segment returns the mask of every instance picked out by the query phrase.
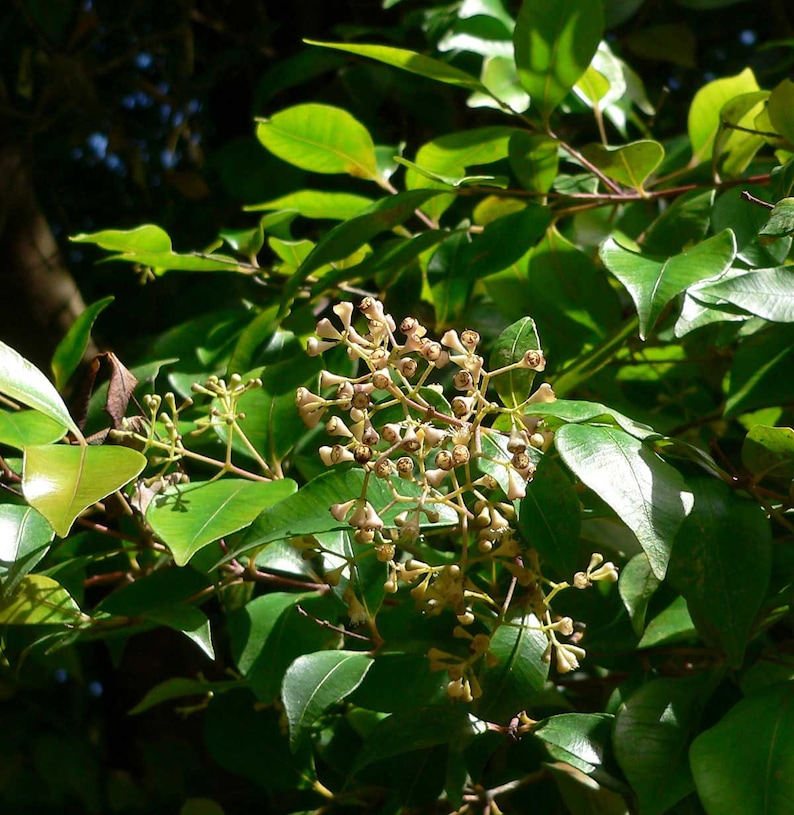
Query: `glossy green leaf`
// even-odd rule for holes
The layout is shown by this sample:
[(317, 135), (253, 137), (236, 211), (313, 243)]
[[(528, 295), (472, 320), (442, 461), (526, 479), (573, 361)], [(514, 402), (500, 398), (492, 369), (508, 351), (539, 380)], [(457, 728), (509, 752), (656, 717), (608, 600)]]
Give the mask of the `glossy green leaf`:
[(526, 189), (533, 192), (545, 193), (550, 190), (558, 171), (559, 157), (559, 142), (546, 136), (520, 131), (510, 136), (508, 151), (511, 168), (522, 186)]
[(794, 682), (787, 682), (767, 688), (740, 701), (714, 726), (697, 737), (690, 748), (690, 761), (698, 795), (709, 815), (734, 815), (740, 812), (747, 815), (782, 815), (790, 810), (794, 792)]
[(373, 203), (372, 199), (360, 195), (338, 192), (329, 192), (307, 189), (297, 191), (266, 202), (245, 207), (245, 211), (291, 210), (295, 211), (305, 218), (315, 219), (346, 220), (358, 214)]
[(757, 120), (766, 108), (766, 102), (769, 96), (769, 91), (754, 91), (736, 96), (725, 104), (720, 111), (721, 127), (714, 141), (713, 150), (715, 157), (719, 159), (722, 172), (727, 176), (738, 177), (744, 172), (760, 148), (767, 144), (764, 136), (753, 131), (757, 129)]
[(736, 242), (732, 230), (724, 231), (674, 256), (664, 259), (647, 256), (622, 247), (611, 237), (600, 248), (600, 256), (605, 265), (627, 289), (636, 305), (640, 321), (640, 338), (645, 339), (656, 323), (664, 308), (673, 298), (695, 283), (725, 272), (730, 266), (736, 254)]
[(354, 765), (354, 771), (357, 772), (375, 762), (417, 750), (426, 750), (431, 747), (455, 741), (462, 742), (473, 733), (472, 726), (463, 706), (453, 706), (448, 704), (440, 707), (415, 708), (408, 711), (395, 713), (379, 722), (366, 738)]
[(0, 625), (51, 625), (60, 624), (75, 625), (83, 622), (83, 615), (77, 604), (67, 591), (55, 580), (47, 576), (35, 574), (26, 574), (19, 582), (14, 592), (0, 598)]
[(794, 322), (794, 273), (788, 266), (747, 272), (697, 289), (694, 295), (699, 298), (705, 296), (724, 301), (755, 315), (774, 322)]
[(579, 500), (568, 477), (550, 456), (543, 456), (532, 479), (528, 484), (526, 494), (520, 505), (518, 528), (522, 538), (538, 552), (543, 562), (548, 563), (563, 579), (569, 579), (581, 568), (579, 539), (581, 524), (581, 510)]
[(442, 330), (455, 323), (462, 315), (468, 303), (473, 288), (474, 280), (470, 277), (467, 262), (471, 240), (465, 232), (459, 232), (442, 243), (433, 254), (428, 263), (427, 270), (427, 277), (436, 318), (436, 325)]
[(165, 702), (192, 696), (204, 696), (219, 693), (241, 687), (238, 679), (229, 679), (218, 682), (209, 682), (204, 679), (190, 679), (186, 677), (177, 676), (172, 679), (168, 679), (153, 687), (130, 712), (129, 716), (135, 716)]
[(67, 407), (51, 382), (41, 371), (12, 348), (4, 343), (0, 342), (0, 392), (10, 398), (39, 411), (75, 434), (78, 438), (82, 437), (79, 430), (69, 414)]
[(186, 602), (205, 590), (212, 584), (208, 576), (188, 566), (184, 568), (162, 568), (140, 577), (131, 583), (125, 583), (107, 596), (97, 605), (97, 610), (114, 616), (141, 617), (165, 607), (172, 607)]
[(310, 103), (287, 108), (258, 123), (256, 133), (257, 137), (264, 147), (282, 160), (308, 171), (329, 174), (346, 174), (359, 178), (376, 181), (379, 177), (374, 145), (368, 130), (348, 112), (333, 106)]
[(631, 815), (625, 797), (599, 783), (567, 763), (557, 762), (550, 764), (545, 768), (555, 782), (567, 812), (574, 813), (592, 813), (596, 815)]
[(36, 410), (7, 411), (3, 409), (0, 413), (0, 443), (19, 449), (32, 445), (39, 445), (52, 443), (61, 439), (66, 434), (66, 429), (63, 424)]
[[(250, 548), (277, 540), (350, 528), (346, 522), (336, 521), (330, 512), (331, 505), (361, 496), (364, 474), (360, 469), (332, 469), (315, 478), (296, 493), (273, 507), (263, 511), (250, 527), (243, 540), (230, 554), (236, 555)], [(367, 499), (378, 512), (393, 502), (393, 493), (381, 479), (368, 481)], [(458, 521), (457, 513), (441, 502), (434, 502), (431, 492), (426, 505), (439, 512), (439, 520), (427, 527), (456, 525)], [(423, 490), (417, 485), (394, 478), (394, 485), (399, 493), (407, 496), (418, 497)], [(381, 515), (386, 528), (394, 528), (394, 518), (404, 507), (392, 506)]]
[(606, 424), (618, 427), (636, 439), (643, 440), (660, 437), (658, 433), (648, 426), (635, 421), (613, 409), (598, 403), (576, 400), (558, 399), (552, 402), (543, 402), (527, 405), (524, 411), (525, 415), (544, 418), (545, 425), (550, 429), (556, 429), (566, 424), (592, 423), (602, 425)]
[(373, 661), (367, 654), (360, 652), (332, 650), (312, 653), (299, 657), (288, 669), (282, 682), (282, 697), (290, 730), (290, 744), (294, 749), (310, 727), (329, 707), (340, 702), (356, 689), (372, 666)]
[[(533, 350), (540, 350), (541, 346), (535, 323), (531, 317), (524, 317), (504, 329), (493, 345), (489, 362), (489, 367), (492, 372), (522, 360), (527, 352)], [(517, 407), (525, 402), (530, 394), (536, 371), (529, 368), (517, 368), (495, 376), (493, 380), (494, 385), (504, 405), (508, 407)]]
[(759, 480), (767, 477), (789, 479), (794, 478), (794, 430), (790, 427), (773, 427), (762, 425), (755, 425), (749, 431), (742, 446), (741, 456), (743, 465)]
[(368, 58), (437, 81), (472, 91), (488, 93), (487, 89), (473, 76), (441, 61), (408, 50), (388, 46), (322, 42), (306, 39), (305, 43), (341, 51)]
[(645, 619), (649, 601), (660, 585), (660, 581), (652, 572), (648, 558), (642, 553), (633, 557), (621, 568), (618, 587), (621, 599), (629, 615), (635, 633), (641, 635), (645, 627)]
[(519, 711), (529, 707), (536, 696), (543, 690), (548, 675), (549, 665), (541, 659), (549, 641), (540, 629), (540, 622), (534, 614), (529, 613), (522, 617), (517, 617), (501, 624), (492, 635), (488, 653), (498, 661), (483, 671), (480, 677), (483, 694), (476, 709), (477, 716), (490, 721), (507, 721)]
[(665, 151), (660, 143), (650, 140), (642, 140), (615, 147), (608, 147), (598, 144), (588, 145), (581, 150), (582, 154), (605, 175), (612, 180), (641, 192), (645, 181), (659, 166), (664, 159)]
[(555, 445), (564, 463), (589, 487), (612, 508), (638, 539), (650, 562), (654, 575), (660, 579), (664, 579), (674, 538), (685, 517), (692, 508), (693, 498), (680, 474), (639, 441), (621, 430), (600, 426), (569, 424), (560, 428), (555, 435)]
[(696, 93), (690, 106), (688, 117), (688, 132), (693, 154), (693, 163), (711, 160), (715, 139), (721, 127), (720, 112), (725, 104), (741, 94), (754, 92), (760, 90), (751, 68), (747, 68), (738, 75), (717, 79), (707, 84)]
[(649, 648), (683, 642), (692, 642), (697, 639), (697, 633), (692, 618), (689, 613), (686, 601), (683, 597), (678, 597), (649, 622), (638, 644), (638, 648)]
[(256, 598), (244, 607), (232, 613), (229, 618), (230, 645), (232, 654), (239, 671), (244, 675), (250, 687), (260, 701), (270, 705), (279, 695), (283, 678), (288, 667), (299, 657), (305, 654), (338, 647), (340, 639), (338, 632), (322, 627), (314, 620), (300, 614), (297, 610), (298, 605), (316, 618), (335, 622), (342, 607), (334, 597), (319, 598), (304, 594), (273, 592)]
[(221, 271), (238, 272), (243, 270), (236, 259), (223, 255), (196, 253), (181, 254), (173, 251), (170, 236), (159, 227), (148, 224), (128, 230), (106, 230), (95, 233), (83, 233), (70, 238), (73, 242), (94, 244), (109, 251), (117, 253), (106, 260), (124, 261), (151, 268), (154, 274), (159, 276), (168, 271)]
[(90, 506), (128, 483), (140, 473), (146, 465), (146, 458), (136, 450), (119, 446), (89, 446), (47, 445), (25, 447), (22, 491), (27, 501), (46, 518), (60, 537), (65, 537), (78, 515)]
[(145, 618), (158, 624), (166, 626), (183, 634), (197, 645), (211, 660), (215, 661), (215, 652), (212, 640), (210, 624), (206, 614), (196, 607), (187, 605), (164, 605), (146, 612)]
[(788, 144), (794, 146), (794, 82), (790, 79), (783, 79), (773, 90), (769, 98), (767, 110), (772, 124), (777, 132), (787, 140)]
[(540, 0), (524, 0), (518, 14), (514, 35), (515, 56), (520, 80), (530, 96), (531, 106), (546, 121), (587, 69), (596, 51), (603, 32), (603, 12), (601, 2), (590, 2), (586, 0), (562, 0), (553, 4)]
[(262, 220), (257, 226), (249, 229), (230, 229), (222, 230), (219, 234), (219, 238), (228, 244), (234, 251), (239, 252), (249, 258), (255, 258), (262, 248), (264, 244), (264, 232)]
[(447, 701), (446, 688), (449, 679), (445, 672), (430, 672), (428, 659), (424, 653), (409, 653), (379, 652), (370, 669), (360, 685), (350, 697), (351, 703), (369, 710), (390, 713), (400, 711), (408, 711), (426, 705), (442, 705)]
[(758, 233), (762, 243), (771, 243), (794, 233), (794, 198), (788, 197), (778, 201), (770, 213), (766, 222)]
[(616, 715), (613, 732), (613, 746), (617, 760), (639, 799), (641, 811), (650, 815), (661, 815), (693, 790), (694, 785), (687, 758), (687, 748), (697, 729), (702, 708), (709, 691), (711, 680), (707, 674), (692, 678), (676, 679), (658, 679), (650, 682), (631, 695)]
[(485, 107), (501, 109), (504, 104), (517, 113), (522, 113), (528, 108), (530, 101), (529, 96), (521, 86), (513, 57), (495, 54), (486, 57), (483, 62), (480, 78), (481, 83), (488, 89), (488, 95), (476, 91), (467, 99), (467, 105), (474, 108)]
[(428, 179), (453, 188), (459, 188), (471, 186), (483, 186), (503, 189), (507, 188), (509, 179), (505, 176), (479, 175), (449, 176), (443, 176), (399, 156), (394, 157), (396, 163), (409, 169), (415, 173)]
[(54, 537), (54, 531), (48, 522), (33, 508), (16, 504), (1, 504), (0, 509), (0, 562), (5, 568), (0, 589), (0, 595), (7, 596), (12, 594), (22, 578), (35, 567), (47, 552)]
[(438, 190), (411, 190), (379, 200), (356, 216), (340, 224), (324, 236), (297, 272), (289, 278), (284, 288), (283, 304), (288, 305), (301, 286), (310, 274), (325, 265), (346, 258), (378, 234), (400, 225), (410, 218), (421, 205), (440, 194)]
[(80, 363), (88, 345), (93, 325), (99, 314), (114, 301), (115, 297), (109, 296), (90, 305), (77, 317), (56, 349), (51, 364), (56, 386), (59, 391), (63, 388)]
[(183, 566), (203, 547), (250, 524), (262, 510), (279, 502), (296, 492), (297, 486), (293, 480), (285, 479), (269, 482), (250, 481), (243, 479), (223, 479), (209, 482), (196, 482), (170, 487), (151, 501), (146, 517), (154, 532), (170, 549), (178, 566)]
[(532, 735), (544, 742), (547, 749), (555, 760), (565, 762), (585, 773), (590, 773), (602, 765), (611, 740), (611, 728), (614, 717), (606, 713), (593, 714), (570, 713), (552, 716), (541, 721), (532, 731)]
[(695, 498), (694, 507), (677, 534), (670, 565), (669, 580), (686, 599), (690, 614), (701, 636), (711, 647), (722, 648), (731, 667), (741, 665), (756, 615), (764, 600), (770, 578), (772, 554), (772, 539), (768, 521), (762, 509), (753, 501), (741, 498), (720, 480), (701, 479), (691, 483)]

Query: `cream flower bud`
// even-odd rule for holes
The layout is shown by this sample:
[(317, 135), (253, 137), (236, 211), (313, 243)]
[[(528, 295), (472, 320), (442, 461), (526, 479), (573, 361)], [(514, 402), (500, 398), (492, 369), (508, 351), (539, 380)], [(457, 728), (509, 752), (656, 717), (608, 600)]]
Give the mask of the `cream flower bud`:
[(618, 580), (619, 576), (618, 570), (614, 563), (610, 562), (607, 562), (597, 569), (589, 573), (589, 577), (592, 581), (615, 582)]
[(473, 397), (467, 397), (457, 396), (452, 399), (451, 406), (453, 414), (458, 418), (461, 418), (471, 413), (473, 407), (474, 401)]
[(380, 370), (374, 373), (372, 379), (372, 383), (375, 389), (380, 390), (387, 390), (392, 384), (392, 379), (390, 371), (387, 369), (385, 370)]
[(442, 345), (453, 350), (459, 354), (466, 354), (467, 350), (462, 343), (458, 334), (457, 331), (450, 329), (445, 332), (440, 341)]
[(438, 488), (449, 473), (449, 470), (439, 469), (433, 469), (425, 471), (425, 480), (428, 485), (434, 488)]
[(528, 445), (528, 441), (526, 433), (514, 427), (510, 434), (507, 445), (507, 449), (511, 454), (524, 453)]
[(573, 586), (578, 589), (583, 589), (587, 588), (592, 585), (586, 573), (584, 572), (578, 572), (574, 575), (573, 582)]
[(416, 374), (418, 367), (416, 360), (410, 357), (405, 357), (398, 360), (393, 364), (402, 374), (407, 379), (411, 379)]
[(336, 342), (325, 340), (319, 340), (315, 337), (310, 337), (307, 341), (307, 345), (306, 349), (307, 353), (310, 357), (315, 357), (336, 346)]
[(480, 336), (479, 333), (471, 329), (466, 329), (460, 333), (460, 339), (465, 348), (473, 351), (476, 347), (480, 340)]
[(333, 447), (327, 446), (321, 446), (318, 451), (321, 459), (324, 464), (329, 467), (341, 463), (354, 460), (353, 453), (340, 445), (334, 445)]
[(332, 417), (326, 422), (325, 429), (328, 434), (334, 436), (341, 436), (351, 438), (353, 434), (341, 418), (337, 417)]
[(342, 335), (331, 322), (328, 318), (322, 318), (317, 324), (315, 328), (315, 333), (319, 338), (327, 340), (335, 340), (337, 341), (342, 339)]
[(518, 500), (524, 498), (526, 494), (526, 480), (520, 473), (511, 467), (508, 470), (508, 487), (507, 496), (510, 501)]
[(473, 388), (474, 383), (472, 375), (469, 371), (461, 369), (453, 377), (453, 384), (456, 389), (460, 391), (467, 391)]
[(604, 562), (604, 557), (600, 553), (596, 552), (591, 555), (591, 557), (588, 566), (586, 570), (589, 576), (590, 573)]
[(386, 423), (381, 428), (381, 437), (387, 442), (391, 444), (397, 442), (401, 437), (401, 428), (399, 424), (393, 423)]
[(527, 350), (524, 355), (521, 362), (521, 367), (528, 368), (539, 372), (544, 370), (546, 366), (546, 361), (542, 351), (538, 350)]
[(336, 521), (343, 522), (347, 514), (356, 502), (357, 499), (352, 499), (342, 503), (336, 503), (331, 506), (330, 511)]
[(427, 424), (422, 426), (417, 432), (417, 435), (423, 438), (426, 445), (431, 448), (436, 447), (442, 443), (446, 437), (446, 432), (443, 430)]
[(551, 386), (547, 383), (543, 383), (539, 387), (529, 398), (527, 401), (529, 404), (546, 403), (550, 403), (556, 401), (556, 396)]
[(563, 673), (567, 673), (578, 668), (581, 660), (587, 655), (584, 649), (570, 644), (560, 644), (555, 648), (556, 663), (558, 672)]
[(335, 314), (340, 318), (345, 330), (350, 329), (354, 307), (352, 302), (346, 301), (342, 301), (335, 304), (332, 309)]

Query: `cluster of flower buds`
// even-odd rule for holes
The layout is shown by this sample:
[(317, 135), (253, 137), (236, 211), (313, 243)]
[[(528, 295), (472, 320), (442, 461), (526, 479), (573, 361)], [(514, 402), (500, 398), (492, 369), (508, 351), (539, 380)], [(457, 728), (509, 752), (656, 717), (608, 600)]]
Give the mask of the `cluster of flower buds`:
[[(490, 371), (478, 350), (482, 340), (476, 330), (447, 331), (436, 341), (416, 317), (407, 317), (397, 324), (379, 301), (366, 296), (357, 308), (367, 327), (357, 329), (355, 305), (344, 301), (332, 307), (338, 323), (323, 317), (316, 326), (316, 335), (307, 342), (312, 357), (341, 346), (358, 367), (351, 376), (322, 370), (316, 392), (302, 386), (296, 393), (297, 410), (308, 428), (323, 426), (331, 441), (318, 449), (326, 467), (347, 464), (366, 471), (362, 494), (337, 502), (329, 509), (336, 520), (349, 526), (355, 542), (370, 545), (375, 556), (387, 565), (386, 592), (396, 594), (405, 584), (419, 611), (431, 617), (449, 609), (457, 618), (454, 636), (471, 640), (469, 657), (462, 658), (433, 648), (428, 654), (431, 670), (447, 670), (449, 697), (470, 702), (482, 693), (473, 668), (480, 659), (488, 666), (490, 634), (469, 632), (478, 618), (487, 628), (505, 599), (490, 594), (500, 590), (494, 578), (487, 589), (469, 573), (487, 562), (492, 576), (504, 570), (538, 619), (549, 641), (546, 660), (554, 653), (559, 671), (575, 670), (585, 651), (577, 645), (557, 640), (573, 633), (573, 623), (567, 616), (553, 623), (548, 600), (563, 584), (546, 596), (537, 554), (520, 546), (515, 527), (517, 502), (524, 497), (537, 463), (554, 438), (540, 417), (532, 417), (530, 405), (555, 401), (553, 389), (545, 383), (512, 409), (495, 401), (490, 389), (494, 378), (520, 369), (542, 372), (546, 363), (542, 351), (531, 349)], [(427, 527), (438, 524), (442, 507), (460, 545), (454, 562), (435, 566), (399, 553), (402, 548), (411, 552)], [(600, 559), (574, 578), (574, 586), (610, 579), (616, 568)], [(385, 506), (372, 504), (367, 486), (381, 479), (394, 499)], [(357, 610), (355, 597), (347, 597), (348, 607)], [(328, 581), (339, 580), (334, 571)]]

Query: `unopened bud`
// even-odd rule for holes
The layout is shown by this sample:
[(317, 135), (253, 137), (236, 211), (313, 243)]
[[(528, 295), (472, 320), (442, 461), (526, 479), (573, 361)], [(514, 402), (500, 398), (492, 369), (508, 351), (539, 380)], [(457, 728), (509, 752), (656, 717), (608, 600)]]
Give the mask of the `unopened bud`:
[(403, 478), (410, 478), (413, 473), (415, 464), (413, 459), (408, 456), (402, 456), (396, 460), (396, 467), (399, 475)]
[(467, 463), (470, 459), (470, 452), (468, 446), (461, 444), (455, 444), (452, 450), (452, 459), (455, 467), (461, 466)]
[(480, 337), (479, 333), (471, 329), (466, 329), (460, 333), (460, 339), (463, 345), (469, 350), (474, 350), (479, 342), (480, 341)]
[(467, 391), (473, 388), (473, 377), (469, 371), (461, 369), (453, 376), (453, 384), (456, 389), (462, 391)]
[(435, 457), (435, 463), (436, 467), (446, 471), (452, 470), (455, 466), (452, 455), (448, 450), (439, 450)]

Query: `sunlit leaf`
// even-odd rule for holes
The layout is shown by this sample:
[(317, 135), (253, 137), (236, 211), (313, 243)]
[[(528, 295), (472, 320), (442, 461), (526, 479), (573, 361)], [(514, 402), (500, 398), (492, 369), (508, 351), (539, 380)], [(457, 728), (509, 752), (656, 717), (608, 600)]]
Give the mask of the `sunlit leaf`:
[(0, 393), (37, 410), (71, 431), (81, 439), (81, 434), (71, 417), (63, 400), (49, 379), (37, 368), (12, 348), (4, 343), (0, 342)]
[(34, 568), (47, 552), (54, 537), (54, 531), (48, 522), (34, 509), (25, 505), (11, 504), (1, 504), (0, 509), (0, 563), (5, 567), (0, 594), (7, 596), (11, 595), (22, 578)]
[(639, 441), (620, 430), (601, 426), (566, 424), (555, 433), (555, 444), (563, 461), (578, 477), (610, 506), (636, 536), (649, 559), (654, 574), (661, 580), (665, 575), (674, 537), (693, 504), (693, 498), (680, 474)]
[[(490, 370), (494, 371), (521, 361), (527, 352), (540, 350), (541, 346), (534, 320), (529, 317), (524, 317), (506, 328), (500, 335), (493, 347), (490, 359)], [(521, 367), (496, 376), (493, 381), (497, 392), (505, 405), (509, 407), (516, 407), (524, 402), (529, 396), (536, 373), (533, 369)]]
[(341, 701), (358, 687), (373, 664), (373, 660), (365, 653), (349, 651), (332, 650), (312, 653), (300, 657), (292, 663), (284, 676), (282, 687), (282, 697), (289, 725), (291, 746), (295, 747), (308, 729), (329, 707)]
[(665, 259), (647, 256), (620, 246), (612, 237), (601, 246), (600, 255), (605, 265), (627, 289), (635, 303), (640, 321), (640, 338), (645, 339), (655, 325), (665, 306), (676, 296), (695, 283), (725, 272), (730, 266), (736, 254), (736, 242), (732, 230), (724, 231), (695, 245), (690, 249)]
[(524, 0), (519, 12), (514, 33), (515, 56), (520, 80), (530, 96), (532, 108), (546, 121), (586, 70), (596, 51), (603, 32), (603, 13), (601, 3), (588, 0), (562, 0), (552, 3), (541, 0)]
[(24, 464), (22, 488), (26, 500), (46, 518), (60, 537), (67, 535), (76, 517), (88, 507), (124, 486), (141, 472), (147, 463), (146, 458), (136, 450), (119, 446), (90, 446), (46, 445), (27, 447), (24, 452)]
[(658, 168), (664, 158), (664, 148), (660, 143), (650, 140), (643, 140), (616, 147), (605, 147), (599, 144), (588, 145), (580, 152), (609, 178), (641, 192), (646, 179)]
[(257, 138), (268, 150), (281, 159), (310, 172), (333, 174), (346, 174), (370, 180), (377, 180), (379, 176), (373, 141), (367, 129), (347, 111), (328, 105), (309, 103), (287, 108), (264, 120), (260, 120), (257, 126)]
[(77, 604), (67, 591), (55, 580), (44, 575), (28, 574), (20, 580), (15, 591), (0, 599), (0, 625), (41, 625), (64, 624), (73, 625), (82, 621), (83, 615)]
[(48, 444), (59, 440), (66, 434), (66, 429), (63, 424), (36, 410), (21, 410), (19, 411), (0, 411), (0, 443), (19, 449), (32, 445)]
[(57, 389), (62, 390), (70, 377), (74, 372), (82, 359), (88, 345), (93, 324), (100, 313), (114, 301), (115, 297), (110, 296), (91, 304), (75, 319), (66, 335), (61, 341), (56, 349), (51, 364)]
[(358, 214), (373, 203), (372, 199), (363, 196), (339, 192), (326, 192), (318, 190), (300, 190), (266, 202), (245, 207), (245, 211), (293, 210), (306, 218), (315, 219), (346, 220)]
[(269, 482), (250, 481), (243, 479), (224, 479), (211, 482), (196, 482), (170, 487), (150, 503), (146, 517), (154, 532), (171, 550), (177, 565), (183, 566), (201, 548), (250, 524), (264, 508), (277, 503), (295, 492), (298, 487), (294, 481), (286, 479)]

